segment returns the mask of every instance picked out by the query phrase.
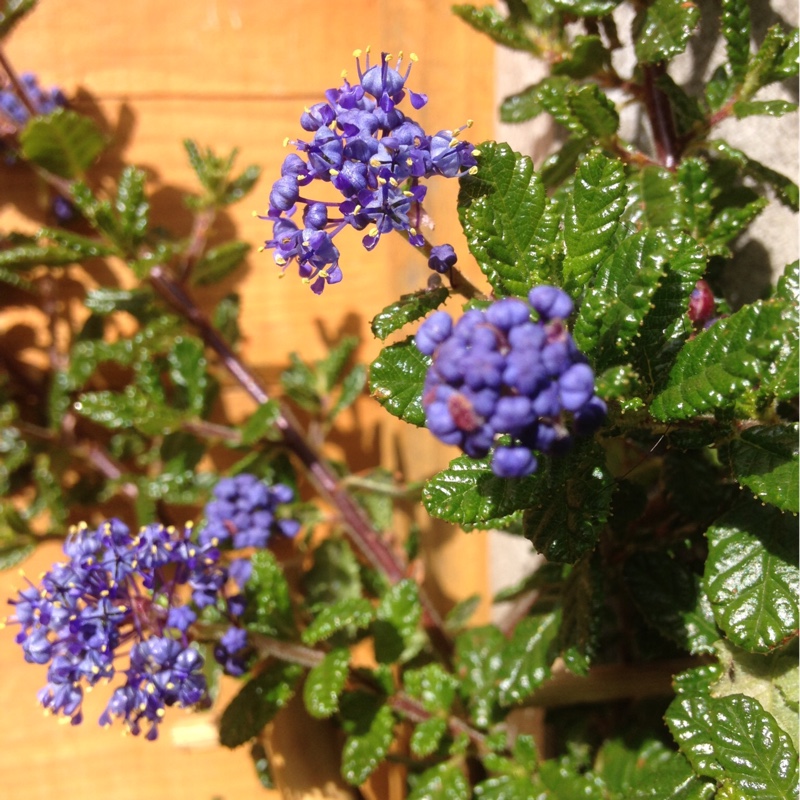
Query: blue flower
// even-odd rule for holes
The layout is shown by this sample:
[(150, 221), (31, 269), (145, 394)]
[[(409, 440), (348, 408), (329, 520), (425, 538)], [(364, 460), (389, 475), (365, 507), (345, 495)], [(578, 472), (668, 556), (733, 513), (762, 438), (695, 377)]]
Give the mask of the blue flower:
[[(27, 586), (10, 602), (16, 609), (9, 621), (21, 627), (16, 637), (28, 662), (48, 665), (47, 683), (37, 697), (46, 710), (69, 717), (73, 725), (82, 721), (82, 701), (85, 688), (113, 679), (118, 672), (126, 677), (123, 685), (116, 688), (100, 720), (104, 725), (120, 717), (131, 732), (137, 735), (145, 724), (148, 738), (155, 738), (166, 706), (191, 707), (208, 700), (202, 657), (191, 643), (190, 632), (202, 607), (213, 604), (234, 623), (243, 612), (240, 596), (228, 605), (223, 591), (229, 575), (214, 543), (195, 543), (191, 525), (180, 530), (155, 524), (147, 526), (134, 536), (120, 520), (112, 519), (93, 530), (84, 525), (73, 529), (63, 545), (68, 561), (56, 565), (42, 576), (41, 587)], [(127, 652), (127, 665), (119, 665)]]
[(605, 421), (606, 405), (595, 394), (594, 375), (562, 320), (572, 312), (572, 300), (557, 287), (539, 286), (530, 291), (527, 303), (514, 297), (497, 300), (484, 309), (470, 309), (454, 325), (448, 313), (437, 311), (422, 323), (414, 340), (419, 351), (433, 358), (426, 376), (422, 401), (428, 429), (444, 443), (459, 446), (469, 457), (482, 458), (492, 453), (491, 467), (495, 474), (508, 479), (533, 473), (538, 466), (533, 450), (548, 454), (562, 453), (570, 446), (573, 435), (590, 435)]
[[(319, 102), (304, 111), (300, 121), (303, 129), (313, 134), (311, 141), (293, 140), (297, 152), (288, 155), (270, 193), (267, 219), (273, 223), (273, 235), (263, 247), (272, 250), (275, 263), (283, 269), (295, 262), (301, 277), (316, 294), (342, 279), (338, 250), (332, 240), (347, 227), (366, 232), (361, 241), (366, 250), (375, 248), (383, 235), (398, 230), (413, 246), (424, 247), (427, 243), (420, 230), (425, 215), (422, 206), (427, 189), (424, 181), (437, 175), (451, 178), (475, 172), (477, 152), (471, 144), (458, 138), (467, 125), (454, 131), (441, 131), (431, 136), (398, 108), (407, 95), (414, 110), (426, 105), (426, 95), (411, 91), (407, 84), (416, 57), (412, 55), (406, 68), (402, 70), (403, 54), (393, 66), (390, 54), (382, 53), (379, 63), (371, 63), (368, 50), (364, 66), (359, 51), (355, 52), (359, 84), (351, 85), (346, 79), (340, 88), (326, 91), (326, 102)], [(446, 272), (456, 261), (455, 252), (448, 244), (432, 248), (428, 266), (439, 272)], [(303, 189), (315, 182), (329, 183), (342, 196), (340, 201), (323, 201), (312, 197)], [(298, 206), (304, 206), (302, 228), (291, 219)]]

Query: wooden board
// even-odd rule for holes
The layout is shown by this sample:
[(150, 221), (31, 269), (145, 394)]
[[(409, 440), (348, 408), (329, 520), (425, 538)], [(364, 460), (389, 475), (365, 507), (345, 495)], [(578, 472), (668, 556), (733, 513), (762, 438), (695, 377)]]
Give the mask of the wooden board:
[[(419, 57), (409, 85), (431, 97), (428, 105), (414, 116), (429, 130), (452, 129), (473, 118), (472, 141), (491, 138), (496, 111), (493, 96), (493, 51), (488, 42), (451, 15), (449, 3), (427, 0), (355, 0), (346, 4), (313, 0), (139, 0), (129, 3), (41, 0), (39, 9), (13, 33), (6, 50), (19, 71), (37, 71), (44, 86), (61, 85), (80, 111), (94, 108), (105, 120), (116, 147), (101, 166), (117, 170), (120, 156), (147, 169), (155, 217), (185, 236), (190, 221), (178, 194), (196, 186), (180, 143), (187, 136), (222, 153), (239, 146), (239, 164), (260, 163), (265, 173), (254, 195), (215, 224), (219, 235), (235, 233), (255, 246), (245, 268), (220, 288), (201, 297), (209, 303), (223, 292), (238, 291), (243, 299), (244, 358), (272, 383), (291, 348), (312, 359), (325, 352), (325, 340), (348, 332), (365, 337), (358, 357), (371, 360), (380, 345), (369, 334), (369, 319), (401, 293), (422, 287), (430, 274), (421, 256), (399, 239), (385, 241), (368, 255), (355, 235), (341, 247), (344, 282), (317, 298), (291, 274), (281, 281), (269, 255), (254, 252), (271, 231), (250, 212), (265, 209), (270, 185), (279, 174), (284, 138), (302, 135), (298, 120), (303, 107), (320, 99), (325, 88), (339, 85), (341, 70), (356, 73), (351, 51), (371, 45), (376, 50), (415, 52)], [(171, 715), (155, 745), (100, 728), (93, 723), (105, 703), (100, 689), (87, 700), (86, 723), (69, 731), (41, 715), (34, 696), (45, 680), (44, 668), (24, 664), (10, 628), (0, 632), (0, 702), (6, 724), (0, 727), (0, 796), (5, 800), (79, 800), (101, 796), (116, 800), (193, 800), (266, 798), (245, 751), (227, 752), (214, 745), (214, 712), (204, 716)], [(454, 452), (437, 446), (425, 432), (409, 431), (365, 399), (346, 419), (341, 448), (360, 465), (381, 463), (391, 468), (403, 467), (412, 479), (445, 465)], [(441, 527), (425, 542), (427, 569), (443, 607), (486, 587), (484, 539)], [(476, 278), (477, 268), (469, 263), (455, 214), (455, 181), (432, 182), (427, 207), (436, 223), (433, 241), (454, 243), (469, 274)], [(0, 200), (21, 197), (31, 210), (41, 202), (41, 190), (21, 169), (0, 169)], [(250, 414), (253, 404), (231, 383), (224, 390), (231, 414)], [(48, 545), (24, 568), (34, 577), (55, 559), (58, 548)], [(7, 205), (0, 204), (0, 232), (20, 222)], [(18, 575), (0, 574), (0, 597), (8, 596)], [(12, 323), (0, 318), (3, 331)]]

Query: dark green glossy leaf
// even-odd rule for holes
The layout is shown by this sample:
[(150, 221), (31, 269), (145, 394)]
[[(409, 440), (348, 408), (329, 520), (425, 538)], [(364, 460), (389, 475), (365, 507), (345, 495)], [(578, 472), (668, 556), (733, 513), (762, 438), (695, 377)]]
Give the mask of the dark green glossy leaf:
[(789, 737), (777, 724), (772, 716), (766, 713), (757, 701), (741, 694), (720, 698), (685, 696), (676, 698), (670, 706), (666, 715), (667, 723), (681, 750), (699, 775), (721, 780), (726, 779), (732, 782), (749, 797), (757, 797), (761, 800), (785, 800), (796, 794), (798, 757)]
[(527, 505), (532, 494), (533, 488), (539, 479), (536, 475), (514, 480), (501, 479), (494, 475), (489, 467), (489, 458), (475, 459), (462, 455), (452, 461), (447, 469), (437, 474), (427, 482), (423, 491), (423, 502), (430, 515), (459, 524), (477, 524), (505, 516)]
[(469, 800), (471, 793), (468, 783), (463, 771), (456, 763), (446, 762), (437, 765), (423, 772), (413, 784), (412, 790), (408, 796), (408, 800)]
[(610, 13), (619, 5), (621, 0), (553, 0), (555, 7), (574, 16), (583, 17), (597, 17), (604, 16)]
[(547, 111), (559, 122), (577, 135), (586, 136), (586, 130), (572, 117), (567, 99), (571, 82), (567, 75), (555, 75), (546, 78), (538, 83), (504, 99), (500, 107), (500, 118), (502, 122), (515, 124), (525, 122)]
[(637, 227), (660, 228), (671, 230), (680, 230), (685, 228), (684, 204), (679, 185), (673, 173), (661, 167), (648, 166), (635, 173), (630, 183), (630, 201), (631, 220)]
[(344, 730), (347, 736), (342, 754), (341, 773), (345, 780), (352, 785), (361, 785), (384, 759), (393, 740), (394, 717), (391, 710), (379, 697), (363, 692), (354, 692), (343, 695), (340, 705)]
[(21, 150), (24, 157), (46, 170), (66, 179), (80, 178), (105, 147), (105, 138), (89, 118), (67, 109), (59, 109), (46, 116), (32, 118), (20, 135)]
[(404, 683), (406, 692), (412, 697), (418, 700), (428, 713), (448, 712), (454, 700), (458, 684), (455, 678), (437, 663), (431, 663), (421, 668), (413, 670), (407, 670), (404, 675)]
[(85, 301), (86, 307), (95, 314), (106, 315), (120, 311), (126, 311), (138, 319), (144, 318), (153, 301), (152, 293), (146, 289), (137, 289), (127, 290), (105, 287), (88, 291)]
[(754, 501), (742, 503), (719, 519), (707, 532), (709, 551), (704, 577), (708, 596), (718, 625), (735, 644), (751, 651), (763, 652), (773, 648), (798, 631), (797, 593), (800, 586), (798, 564), (797, 517)]
[(800, 509), (797, 490), (800, 480), (798, 472), (798, 438), (800, 430), (797, 424), (789, 425), (759, 426), (745, 429), (724, 449), (733, 473), (738, 481), (749, 488), (759, 498), (774, 505), (783, 510), (798, 513)]
[(425, 425), (425, 415), (422, 406), (422, 388), (430, 359), (419, 351), (414, 344), (412, 339), (408, 338), (402, 342), (384, 348), (370, 367), (369, 376), (370, 393), (390, 414), (421, 428)]
[(575, 179), (573, 194), (569, 200), (564, 222), (564, 235), (566, 254), (563, 264), (564, 289), (570, 293), (577, 292), (590, 281), (600, 263), (610, 254), (619, 219), (626, 205), (627, 192), (622, 164), (596, 150), (587, 155), (580, 163)]
[(722, 0), (722, 11), (720, 23), (721, 31), (726, 44), (726, 50), (731, 72), (735, 80), (739, 85), (743, 82), (750, 56), (751, 16), (749, 0)]
[(169, 374), (175, 390), (173, 401), (178, 407), (198, 417), (204, 412), (209, 381), (203, 343), (199, 339), (189, 336), (176, 337), (173, 347), (168, 354)]
[(330, 637), (335, 633), (350, 627), (365, 628), (375, 619), (375, 611), (372, 605), (367, 599), (359, 597), (342, 599), (321, 607), (311, 624), (303, 631), (302, 638), (304, 643), (311, 646)]
[(344, 689), (349, 670), (350, 652), (347, 648), (339, 648), (327, 653), (321, 663), (313, 667), (307, 675), (303, 691), (304, 702), (308, 711), (313, 717), (322, 718), (328, 717), (337, 712), (339, 705), (339, 697)]
[(652, 305), (652, 297), (659, 287), (666, 272), (666, 264), (670, 257), (668, 238), (659, 232), (646, 230), (625, 239), (606, 260), (600, 264), (594, 283), (585, 295), (574, 330), (575, 340), (582, 352), (589, 356), (597, 368), (601, 369), (622, 361), (630, 343), (637, 336)]
[(536, 474), (535, 492), (530, 500), (529, 510), (524, 514), (524, 534), (548, 560), (573, 563), (594, 546), (608, 515), (614, 483), (601, 465), (602, 453), (589, 445), (575, 447), (571, 454), (549, 463), (547, 469)]
[(477, 175), (462, 178), (458, 201), (459, 215), (470, 249), (497, 295), (523, 296), (534, 284), (551, 282), (553, 276), (548, 273), (541, 253), (553, 242), (541, 241), (543, 216), (547, 202), (544, 187), (529, 158), (513, 152), (507, 144), (482, 143)]
[(527, 617), (516, 626), (509, 642), (502, 655), (502, 665), (498, 674), (498, 699), (501, 704), (506, 706), (520, 703), (527, 699), (550, 675), (550, 666), (555, 657), (554, 644), (558, 634), (560, 615), (557, 611), (537, 617)]
[(576, 674), (585, 675), (598, 651), (599, 635), (606, 612), (603, 594), (603, 577), (596, 558), (586, 557), (573, 566), (563, 586), (561, 602), (561, 617), (558, 635), (558, 645), (567, 669)]
[(296, 684), (303, 671), (298, 665), (279, 663), (272, 663), (262, 672), (247, 682), (224, 711), (220, 723), (220, 744), (231, 749), (240, 746), (259, 734), (266, 724), (270, 722), (278, 711), (293, 696)]
[(696, 415), (722, 410), (733, 410), (742, 393), (755, 386), (766, 377), (770, 364), (778, 349), (782, 332), (789, 325), (783, 317), (784, 306), (780, 303), (758, 301), (719, 321), (684, 345), (669, 375), (666, 387), (653, 401), (650, 411), (656, 419), (667, 420), (686, 419)]
[(148, 434), (156, 434), (167, 433), (179, 425), (181, 416), (178, 412), (161, 405), (153, 403), (152, 399), (134, 387), (129, 387), (125, 392), (100, 391), (83, 393), (74, 404), (74, 409), (80, 414), (107, 428), (114, 430), (135, 427)]
[(119, 179), (114, 206), (117, 213), (120, 244), (124, 244), (125, 249), (131, 252), (142, 242), (147, 232), (148, 225), (149, 205), (145, 193), (145, 184), (146, 176), (143, 171), (132, 166), (128, 166), (123, 169)]
[(609, 60), (610, 56), (603, 43), (601, 37), (594, 35), (577, 35), (572, 45), (572, 50), (567, 57), (553, 63), (550, 71), (555, 75), (565, 75), (575, 79), (587, 77), (595, 73)]
[(690, 37), (699, 20), (699, 8), (691, 2), (680, 3), (673, 0), (654, 0), (654, 2), (641, 7), (636, 16), (633, 26), (634, 43), (636, 55), (640, 62), (646, 64), (669, 60), (683, 52)]
[(246, 242), (230, 241), (206, 251), (192, 271), (191, 280), (194, 285), (208, 285), (216, 283), (223, 279), (236, 270), (243, 261), (250, 249), (250, 245)]
[(769, 28), (758, 51), (749, 61), (746, 75), (738, 95), (740, 101), (749, 100), (760, 88), (774, 82), (798, 76), (798, 57), (800, 57), (800, 48), (797, 28), (787, 32), (780, 23)]
[(374, 335), (384, 341), (388, 335), (401, 328), (407, 323), (424, 317), (431, 311), (439, 307), (448, 297), (449, 291), (445, 286), (432, 289), (425, 289), (409, 294), (401, 296), (400, 300), (384, 308), (371, 322), (371, 329)]
[(409, 745), (412, 753), (419, 758), (424, 758), (434, 753), (438, 748), (448, 728), (448, 724), (446, 719), (439, 717), (432, 717), (417, 724), (410, 738)]
[(664, 635), (673, 640), (693, 654), (713, 652), (713, 644), (719, 637), (712, 610), (702, 585), (701, 578), (665, 552), (636, 552), (625, 562), (624, 573), (626, 585), (644, 618)]
[(313, 551), (313, 564), (303, 577), (303, 587), (309, 606), (313, 608), (326, 606), (342, 600), (361, 599), (362, 593), (362, 586), (359, 563), (349, 544), (342, 538), (327, 538)]
[(31, 242), (7, 248), (0, 250), (0, 266), (8, 269), (23, 270), (38, 266), (60, 266), (75, 263), (81, 260), (80, 254), (68, 247), (61, 245), (48, 245)]
[(487, 5), (480, 8), (470, 5), (456, 5), (451, 8), (455, 14), (477, 31), (488, 36), (495, 42), (503, 46), (536, 54), (540, 50), (523, 32), (501, 16), (494, 7)]

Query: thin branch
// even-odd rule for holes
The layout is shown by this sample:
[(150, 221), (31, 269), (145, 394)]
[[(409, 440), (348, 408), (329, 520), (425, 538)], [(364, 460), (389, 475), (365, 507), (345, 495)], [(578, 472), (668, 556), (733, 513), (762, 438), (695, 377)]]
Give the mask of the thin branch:
[(2, 47), (0, 47), (0, 65), (8, 77), (15, 93), (31, 115), (32, 116), (38, 116), (39, 112), (17, 74), (10, 61), (5, 54)]
[(657, 158), (667, 169), (674, 170), (680, 158), (680, 147), (675, 127), (674, 117), (669, 99), (666, 94), (657, 87), (656, 82), (665, 69), (663, 64), (650, 65), (645, 63), (642, 67), (644, 82), (643, 86), (644, 92), (645, 105), (650, 122)]

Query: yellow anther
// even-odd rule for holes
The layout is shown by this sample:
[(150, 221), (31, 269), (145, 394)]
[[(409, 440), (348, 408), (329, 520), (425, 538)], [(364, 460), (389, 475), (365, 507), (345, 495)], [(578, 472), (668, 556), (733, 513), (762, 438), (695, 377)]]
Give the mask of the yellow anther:
[(374, 238), (374, 237), (378, 236), (379, 232), (379, 230), (377, 226), (373, 226), (368, 232), (369, 236)]
[(340, 78), (342, 79), (346, 79), (347, 77), (347, 70), (345, 69), (343, 69), (340, 74)]
[(283, 146), (286, 147), (288, 146), (290, 142), (290, 138), (289, 137), (285, 137), (283, 141)]
[(283, 256), (277, 255), (274, 260), (278, 266), (284, 266), (289, 263), (288, 262)]
[(362, 50), (360, 49), (355, 49), (352, 54), (354, 58), (359, 58), (362, 54)]
[(481, 155), (481, 153), (480, 149), (476, 148), (472, 150), (471, 153), (474, 157), (477, 157)]
[(474, 166), (470, 168), (469, 167), (468, 174), (473, 175), (477, 174), (478, 169), (477, 166)]
[(409, 58), (411, 61), (416, 63), (419, 60), (417, 55), (413, 52), (409, 54)]

